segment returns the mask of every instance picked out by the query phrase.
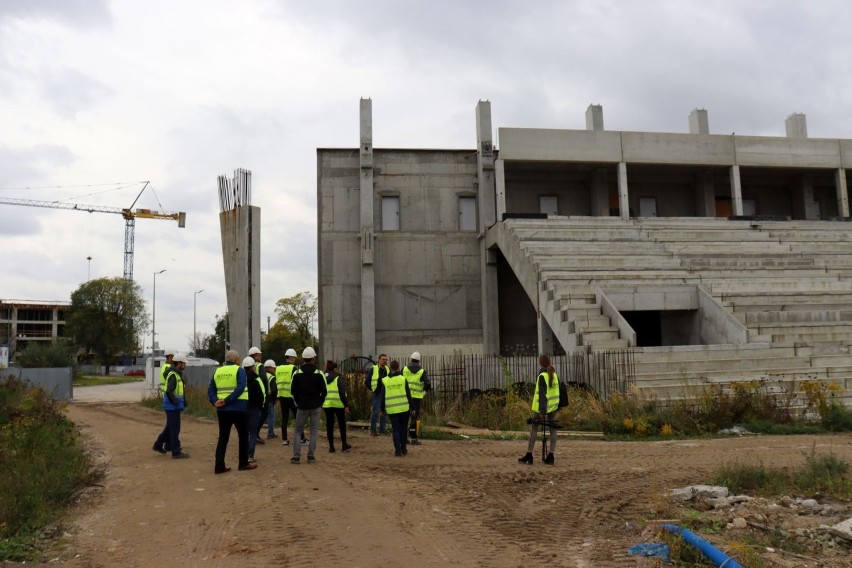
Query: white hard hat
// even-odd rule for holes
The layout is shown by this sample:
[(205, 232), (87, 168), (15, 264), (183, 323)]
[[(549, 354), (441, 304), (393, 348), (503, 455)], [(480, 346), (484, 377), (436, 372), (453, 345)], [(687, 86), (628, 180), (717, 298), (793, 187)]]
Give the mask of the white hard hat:
[(419, 361), (421, 360), (421, 356), (419, 352), (416, 351), (412, 353), (410, 359), (413, 360)]
[(252, 346), (248, 351), (248, 356), (251, 356), (257, 354), (261, 354), (262, 352), (258, 347)]
[(254, 366), (256, 362), (254, 360), (251, 356), (248, 356), (243, 359), (242, 363), (242, 367), (247, 368), (253, 367)]
[(272, 359), (268, 359), (264, 364), (264, 367), (276, 367), (276, 363)]
[(297, 357), (297, 354), (295, 350), (291, 348), (292, 349), (288, 349), (285, 353), (285, 357)]
[(167, 356), (172, 356), (176, 354), (176, 350), (173, 348), (166, 348), (168, 349), (164, 349), (164, 356), (169, 357)]
[(305, 359), (311, 359), (315, 358), (317, 354), (313, 348), (309, 346), (304, 349), (302, 353), (302, 358)]
[(185, 355), (181, 353), (176, 353), (173, 358), (173, 362), (177, 363), (178, 362), (182, 362), (186, 363), (187, 361), (186, 355)]

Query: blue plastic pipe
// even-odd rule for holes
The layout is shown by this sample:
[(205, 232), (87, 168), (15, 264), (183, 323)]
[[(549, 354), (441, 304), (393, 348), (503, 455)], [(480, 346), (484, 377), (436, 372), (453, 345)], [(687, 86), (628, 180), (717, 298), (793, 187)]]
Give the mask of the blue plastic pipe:
[(691, 531), (672, 524), (663, 524), (662, 528), (668, 532), (680, 534), (686, 543), (701, 551), (717, 568), (742, 568), (742, 565), (737, 562), (726, 554), (716, 548), (711, 544)]

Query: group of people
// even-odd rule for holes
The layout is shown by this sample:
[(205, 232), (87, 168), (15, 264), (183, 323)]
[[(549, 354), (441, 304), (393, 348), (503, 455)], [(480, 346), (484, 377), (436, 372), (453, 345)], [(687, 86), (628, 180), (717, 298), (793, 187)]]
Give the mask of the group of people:
[[(296, 351), (290, 348), (285, 352), (285, 364), (277, 365), (271, 359), (261, 363), (263, 353), (255, 346), (241, 362), (237, 351), (228, 351), (223, 365), (217, 369), (208, 387), (208, 399), (217, 410), (219, 432), (215, 455), (214, 472), (218, 475), (232, 470), (224, 462), (232, 427), (238, 431), (238, 470), (251, 470), (258, 467), (254, 456), (256, 445), (266, 443), (259, 435), (265, 423), (268, 429), (267, 439), (275, 439), (275, 400), (281, 408), (283, 445), (290, 446), (288, 427), (290, 412), (295, 415), (292, 464), (301, 463), (302, 444), (308, 443), (307, 462), (314, 463), (319, 430), (320, 409), (324, 409), (329, 452), (335, 452), (334, 423), (338, 423), (343, 453), (350, 450), (346, 435), (346, 422), (349, 406), (345, 383), (340, 376), (335, 362), (327, 361), (323, 370), (318, 369), (316, 351), (310, 345), (302, 351), (302, 365), (296, 365)], [(377, 362), (365, 374), (365, 386), (371, 393), (370, 435), (376, 436), (387, 431), (386, 417), (390, 422), (395, 456), (400, 457), (408, 454), (408, 444), (419, 445), (421, 402), (432, 384), (420, 363), (420, 352), (414, 352), (405, 367), (381, 353)], [(166, 361), (161, 367), (160, 385), (167, 424), (154, 442), (153, 450), (163, 454), (171, 452), (173, 460), (190, 458), (180, 445), (180, 416), (186, 406), (185, 389), (182, 373), (186, 366), (186, 356), (180, 353), (166, 352)], [(533, 452), (539, 426), (549, 428), (549, 446), (543, 462), (553, 466), (556, 443), (556, 417), (560, 400), (559, 381), (548, 356), (538, 357), (541, 369), (537, 377), (532, 402), (533, 415), (527, 453), (517, 461), (526, 464), (533, 464)], [(307, 423), (309, 427), (309, 440), (303, 435)]]

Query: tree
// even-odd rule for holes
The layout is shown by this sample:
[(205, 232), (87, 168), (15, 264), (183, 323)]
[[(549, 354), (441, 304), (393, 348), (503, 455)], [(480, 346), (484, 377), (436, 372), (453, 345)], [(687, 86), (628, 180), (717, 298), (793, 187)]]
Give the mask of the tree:
[(71, 305), (66, 316), (66, 332), (80, 348), (94, 353), (98, 362), (105, 366), (108, 375), (111, 362), (121, 353), (133, 353), (137, 350), (140, 336), (148, 330), (148, 316), (139, 285), (131, 281), (116, 277), (95, 279), (82, 284), (71, 296)]
[(200, 357), (205, 356), (207, 343), (211, 336), (202, 332), (196, 331), (194, 339), (192, 335), (188, 336), (187, 335), (189, 351), (195, 356)]
[(312, 333), (312, 325), (317, 316), (318, 308), (317, 297), (308, 291), (298, 293), (290, 297), (279, 299), (276, 303), (275, 313), (277, 318), (276, 325), (282, 325), (293, 333), (293, 339), (299, 346), (316, 345), (317, 340)]
[(223, 360), (228, 347), (228, 336), (229, 324), (228, 315), (226, 312), (223, 316), (215, 315), (216, 321), (213, 334), (205, 336), (202, 348), (206, 357), (219, 361)]
[(72, 348), (67, 344), (67, 340), (61, 338), (54, 343), (33, 342), (16, 354), (16, 360), (21, 367), (28, 368), (46, 368), (69, 367), (74, 366), (74, 354)]
[(300, 345), (293, 332), (283, 324), (276, 322), (265, 335), (262, 342), (261, 349), (263, 353), (264, 359), (272, 359), (279, 364), (283, 364), (286, 350), (290, 348), (298, 348)]

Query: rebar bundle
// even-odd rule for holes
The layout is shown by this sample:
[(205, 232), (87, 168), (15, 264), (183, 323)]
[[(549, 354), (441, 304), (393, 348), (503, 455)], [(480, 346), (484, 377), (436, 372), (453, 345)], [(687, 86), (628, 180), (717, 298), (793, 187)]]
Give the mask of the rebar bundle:
[(233, 179), (229, 179), (224, 175), (218, 176), (218, 184), (220, 208), (221, 212), (229, 211), (239, 207), (251, 205), (251, 171), (240, 168), (234, 171)]

